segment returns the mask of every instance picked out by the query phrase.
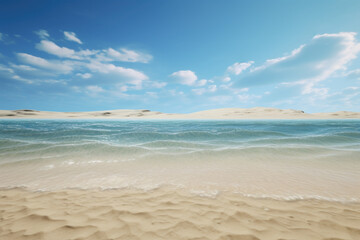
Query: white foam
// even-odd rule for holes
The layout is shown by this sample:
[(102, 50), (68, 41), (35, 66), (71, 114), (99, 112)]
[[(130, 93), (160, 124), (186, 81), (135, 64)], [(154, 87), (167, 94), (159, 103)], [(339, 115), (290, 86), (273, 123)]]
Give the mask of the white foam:
[(216, 190), (207, 190), (209, 191), (203, 190), (196, 190), (192, 189), (191, 191), (190, 189), (190, 193), (191, 193), (198, 196), (203, 197), (211, 198), (215, 198), (219, 195), (220, 191)]

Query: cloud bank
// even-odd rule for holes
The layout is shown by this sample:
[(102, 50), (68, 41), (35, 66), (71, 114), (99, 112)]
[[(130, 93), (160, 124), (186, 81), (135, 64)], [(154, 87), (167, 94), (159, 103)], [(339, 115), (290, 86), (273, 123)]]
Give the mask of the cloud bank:
[[(152, 70), (153, 56), (145, 52), (121, 47), (108, 46), (103, 49), (96, 49), (86, 48), (86, 44), (79, 39), (74, 32), (63, 32), (60, 39), (56, 39), (44, 29), (34, 32), (37, 36), (33, 49), (15, 51), (14, 58), (10, 61), (6, 61), (11, 57), (0, 54), (0, 73), (1, 81), (7, 84), (16, 83), (29, 86), (44, 86), (43, 89), (51, 89), (55, 92), (68, 91), (86, 96), (99, 98), (104, 97), (125, 99), (134, 101), (139, 98), (149, 100), (154, 99), (165, 104), (171, 101), (183, 101), (190, 105), (200, 105), (207, 108), (222, 107), (247, 107), (254, 106), (291, 107), (296, 108), (297, 104), (316, 106), (325, 106), (329, 108), (341, 104), (350, 108), (360, 104), (360, 66), (352, 65), (360, 52), (360, 45), (354, 32), (327, 33), (316, 35), (307, 42), (290, 50), (288, 54), (271, 58), (263, 62), (258, 63), (251, 59), (243, 60), (228, 64), (218, 76), (208, 76), (206, 72), (193, 68), (166, 73), (152, 80), (142, 69)], [(4, 44), (12, 36), (2, 33), (0, 37), (0, 44)]]
[[(45, 84), (64, 84), (69, 86), (69, 89), (74, 89), (78, 92), (82, 89), (86, 93), (92, 96), (107, 92), (105, 88), (122, 91), (135, 90), (140, 90), (144, 86), (144, 82), (149, 80), (149, 77), (141, 71), (130, 67), (120, 66), (121, 62), (140, 63), (148, 63), (152, 58), (151, 54), (146, 54), (139, 51), (131, 50), (124, 48), (117, 50), (115, 48), (99, 49), (75, 49), (59, 45), (53, 41), (49, 40), (50, 34), (45, 30), (39, 30), (34, 33), (40, 38), (40, 42), (35, 44), (35, 49), (48, 55), (47, 57), (39, 56), (25, 52), (19, 52), (15, 53), (18, 63), (1, 64), (0, 73), (0, 77), (25, 83), (38, 85)], [(71, 32), (64, 32), (64, 35), (67, 40), (82, 44), (81, 40), (77, 38), (75, 33)], [(145, 86), (156, 88), (159, 86), (166, 86), (159, 82), (154, 81)]]
[(312, 87), (318, 82), (322, 81), (328, 78), (338, 70), (346, 70), (346, 66), (351, 60), (355, 59), (360, 50), (360, 46), (355, 37), (357, 33), (349, 32), (344, 32), (335, 34), (322, 34), (314, 36), (312, 40), (309, 44), (303, 45), (296, 49), (289, 55), (277, 58), (267, 60), (264, 64), (251, 69), (246, 74), (240, 75), (236, 83), (237, 86), (249, 87), (263, 85), (284, 83), (282, 84), (300, 84), (304, 86), (304, 92), (311, 92)]

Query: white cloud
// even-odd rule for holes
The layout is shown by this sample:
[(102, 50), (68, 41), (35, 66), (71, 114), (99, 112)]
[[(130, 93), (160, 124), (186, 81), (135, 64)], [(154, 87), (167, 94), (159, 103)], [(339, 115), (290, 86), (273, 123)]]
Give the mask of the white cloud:
[[(62, 74), (67, 74), (72, 72), (63, 72), (62, 65), (59, 69), (47, 68), (41, 67), (26, 63), (20, 59), (19, 55), (17, 58), (25, 64), (17, 64), (9, 63), (8, 67), (12, 69), (14, 71), (14, 75), (18, 75), (19, 77), (33, 81), (37, 83), (50, 83), (47, 80), (51, 79), (51, 82), (53, 82)], [(63, 62), (55, 61), (49, 61), (52, 63), (61, 65), (61, 64), (68, 66), (71, 66), (71, 64), (67, 62), (61, 63)], [(61, 81), (64, 82), (63, 78)]]
[(90, 56), (94, 56), (101, 50), (91, 50), (87, 49), (85, 50), (81, 50), (76, 52), (76, 55), (80, 58), (85, 58)]
[(4, 65), (0, 64), (0, 76), (10, 79), (23, 82), (23, 83), (30, 84), (38, 84), (38, 85), (43, 83), (50, 84), (61, 84), (66, 86), (67, 82), (61, 79), (54, 79), (50, 78), (49, 79), (50, 75), (45, 76), (41, 75), (41, 70), (25, 65), (20, 65), (12, 64), (11, 63), (9, 67)]
[(24, 71), (36, 71), (37, 69), (27, 65), (22, 65), (10, 64), (10, 66), (12, 69)]
[(328, 88), (318, 88), (314, 87), (315, 85), (315, 83), (309, 82), (311, 83), (304, 84), (303, 87), (302, 94), (309, 94), (316, 95), (318, 97), (326, 97), (329, 90)]
[(151, 98), (158, 98), (158, 94), (155, 92), (147, 92), (145, 93), (146, 95), (147, 96)]
[(27, 64), (29, 64), (33, 66), (57, 72), (67, 74), (65, 73), (70, 73), (73, 69), (69, 64), (65, 62), (53, 61), (49, 61), (43, 58), (37, 57), (29, 54), (23, 53), (17, 53), (17, 58), (18, 56), (19, 60)]
[(233, 101), (233, 96), (227, 95), (216, 95), (218, 96), (213, 96), (209, 98), (209, 101), (213, 102), (217, 104), (226, 104), (230, 102), (231, 101)]
[(37, 49), (43, 51), (61, 58), (67, 58), (79, 60), (91, 60), (91, 57), (96, 55), (99, 51), (100, 50), (89, 50), (89, 49), (77, 51), (65, 47), (61, 47), (56, 44), (53, 42), (47, 40), (43, 40), (35, 46)]
[(223, 82), (227, 82), (231, 81), (231, 78), (227, 76), (226, 76), (221, 79)]
[(1, 72), (14, 73), (14, 70), (13, 69), (1, 64), (0, 65), (0, 70)]
[(162, 88), (166, 86), (168, 84), (166, 82), (162, 82), (152, 81), (150, 85), (152, 86), (150, 87), (157, 88)]
[(360, 105), (360, 87), (356, 87), (355, 86), (351, 87), (348, 87), (344, 89), (340, 92), (338, 92), (332, 95), (331, 98), (334, 98), (336, 103), (343, 103), (349, 106), (355, 106), (359, 107)]
[(319, 69), (323, 69), (323, 73), (313, 80), (320, 81), (325, 79), (337, 70), (342, 69), (346, 70), (346, 64), (357, 57), (358, 52), (360, 51), (360, 44), (355, 40), (356, 33), (352, 32), (342, 32), (337, 34), (323, 34), (314, 36), (313, 40), (334, 40), (338, 41), (337, 46), (342, 48), (334, 54), (333, 58), (325, 59), (325, 61), (319, 62), (315, 67)]
[(116, 66), (113, 64), (103, 63), (96, 61), (91, 61), (90, 63), (86, 64), (86, 67), (90, 70), (97, 73), (103, 74), (112, 75), (115, 77), (121, 77), (125, 82), (141, 87), (141, 85), (143, 81), (148, 79), (148, 77), (143, 73), (139, 71), (130, 68), (126, 68), (118, 66)]
[(221, 84), (219, 87), (220, 89), (229, 90), (231, 89), (232, 83), (228, 84)]
[(239, 100), (243, 103), (247, 103), (252, 101), (253, 100), (261, 98), (261, 96), (254, 95), (248, 94), (241, 94), (237, 95), (238, 100)]
[(36, 31), (35, 30), (35, 34), (36, 34), (42, 39), (47, 39), (49, 36), (50, 38), (50, 36), (46, 30), (41, 30), (43, 29)]
[(185, 96), (185, 93), (183, 91), (179, 91), (172, 89), (168, 91), (170, 92), (168, 93), (172, 96), (176, 96), (174, 97), (181, 96)]
[(217, 91), (217, 86), (215, 85), (210, 85), (206, 88), (202, 88), (192, 89), (192, 92), (197, 95), (202, 95), (206, 93), (212, 93)]
[(106, 91), (101, 87), (96, 85), (95, 85), (85, 86), (85, 91), (89, 96), (94, 97), (99, 96), (97, 95)]
[(208, 80), (204, 79), (202, 79), (198, 81), (196, 85), (197, 86), (203, 86), (207, 84), (208, 82)]
[(301, 103), (307, 101), (307, 105), (313, 105), (316, 107), (322, 106), (320, 111), (325, 111), (329, 112), (331, 111), (346, 110), (351, 109), (359, 112), (360, 100), (360, 87), (354, 86), (350, 86), (352, 87), (347, 87), (343, 89), (338, 89), (333, 92), (329, 92), (325, 97), (317, 98), (313, 98), (312, 95), (308, 96), (302, 95)]
[(51, 79), (42, 79), (44, 80), (39, 80), (38, 83), (42, 83), (55, 84), (67, 85), (67, 82), (65, 80)]
[(151, 55), (135, 51), (126, 49), (127, 48), (123, 48), (117, 51), (112, 48), (108, 48), (110, 49), (104, 50), (104, 51), (106, 55), (104, 55), (110, 59), (107, 60), (112, 61), (116, 61), (133, 62), (137, 62), (148, 63), (152, 58), (152, 56)]
[[(60, 83), (64, 85), (68, 85), (70, 90), (73, 84), (80, 85), (78, 90), (83, 93), (90, 93), (92, 94), (102, 92), (104, 86), (108, 86), (116, 89), (120, 88), (124, 91), (130, 89), (135, 90), (139, 90), (144, 87), (149, 88), (160, 88), (165, 87), (167, 83), (161, 82), (146, 81), (149, 77), (142, 72), (131, 68), (122, 67), (116, 64), (108, 63), (113, 61), (140, 62), (147, 62), (151, 60), (153, 56), (143, 53), (123, 48), (118, 51), (111, 48), (106, 50), (72, 49), (66, 47), (62, 47), (47, 39), (50, 37), (46, 30), (41, 30), (34, 32), (42, 39), (35, 47), (39, 50), (57, 57), (56, 59), (52, 59), (40, 57), (26, 53), (16, 53), (17, 58), (20, 63), (15, 64), (10, 62), (5, 65), (1, 65), (0, 71), (0, 75), (5, 78), (30, 83), (40, 84), (43, 83)], [(65, 37), (69, 40), (81, 43), (74, 33), (70, 32), (64, 32)], [(67, 80), (62, 79), (64, 74), (70, 74)], [(86, 88), (82, 86), (87, 83), (95, 84)], [(92, 79), (88, 81), (79, 81), (79, 78), (86, 79)]]
[(198, 89), (192, 89), (192, 93), (193, 92), (197, 95), (203, 95), (206, 91), (206, 89), (204, 88), (200, 88)]
[(122, 86), (118, 89), (122, 92), (124, 92), (128, 91), (129, 87), (126, 85)]
[(229, 91), (233, 94), (236, 95), (241, 93), (248, 92), (249, 90), (249, 88), (237, 88), (233, 86), (235, 84), (231, 82), (232, 83), (222, 84), (221, 84), (219, 88), (225, 90)]
[(351, 32), (345, 32), (347, 33), (327, 34), (316, 35), (309, 44), (303, 45), (292, 51), (289, 55), (282, 57), (267, 60), (263, 65), (254, 68), (248, 73), (239, 76), (236, 86), (244, 86), (242, 87), (270, 84), (278, 84), (299, 85), (303, 94), (313, 94), (322, 95), (326, 94), (327, 89), (314, 87), (317, 83), (326, 79), (333, 75), (336, 71), (345, 70), (347, 65), (351, 60), (355, 59), (360, 50), (360, 45), (355, 39), (356, 34)]
[(92, 77), (92, 74), (88, 73), (77, 73), (76, 76), (78, 76), (84, 79), (88, 79)]
[(352, 70), (348, 72), (346, 72), (343, 76), (349, 79), (355, 79), (360, 80), (360, 69), (355, 69), (353, 70)]
[[(143, 73), (131, 68), (126, 68), (107, 63), (103, 63), (90, 58), (80, 59), (83, 61), (69, 61), (49, 60), (28, 54), (24, 53), (17, 53), (17, 56), (20, 61), (24, 63), (32, 66), (32, 67), (24, 65), (14, 65), (14, 68), (20, 69), (24, 73), (25, 69), (28, 73), (31, 69), (36, 70), (37, 75), (45, 75), (48, 73), (53, 75), (64, 74), (68, 74), (74, 71), (81, 71), (74, 74), (84, 79), (92, 78), (95, 79), (100, 79), (105, 83), (113, 82), (131, 84), (133, 89), (141, 89), (143, 81), (147, 80), (149, 78)], [(45, 50), (59, 56), (75, 58), (79, 52), (68, 51), (68, 49), (59, 47), (44, 40), (42, 45), (37, 46), (41, 49)], [(43, 69), (41, 73), (39, 69)], [(87, 53), (84, 50), (84, 55)]]
[(67, 40), (76, 42), (77, 43), (82, 44), (82, 41), (78, 38), (77, 38), (75, 33), (74, 32), (70, 32), (64, 31), (64, 35)]
[(23, 78), (16, 74), (16, 73), (13, 69), (1, 64), (0, 65), (0, 77), (4, 77), (12, 79), (19, 81), (30, 84), (34, 82), (33, 81)]
[(183, 70), (175, 72), (170, 75), (174, 80), (181, 84), (185, 85), (194, 86), (198, 78), (197, 77), (195, 73), (189, 70)]
[(126, 49), (124, 48), (119, 51), (117, 51), (111, 48), (104, 50), (89, 50), (89, 49), (77, 51), (65, 47), (61, 47), (51, 41), (47, 40), (43, 40), (35, 46), (37, 49), (43, 51), (61, 58), (67, 58), (79, 60), (96, 60), (100, 62), (120, 61), (127, 62), (139, 62), (146, 63), (152, 59), (152, 56), (150, 55), (135, 51)]
[(15, 80), (16, 80), (29, 84), (33, 84), (34, 82), (32, 80), (21, 77), (18, 75), (14, 75), (10, 77)]
[[(235, 63), (227, 68), (227, 72), (233, 74), (237, 75), (241, 74), (244, 70), (248, 69), (254, 62), (252, 61), (248, 61), (250, 62), (239, 63)], [(231, 80), (225, 77), (223, 81), (229, 81)]]
[[(265, 66), (266, 66), (280, 62), (290, 58), (298, 54), (303, 49), (305, 45), (301, 45), (300, 47), (293, 50), (290, 55), (287, 55), (285, 56), (272, 59), (270, 59), (266, 60), (266, 62)], [(256, 68), (252, 70), (257, 70)]]
[(208, 87), (208, 91), (211, 92), (215, 92), (217, 90), (217, 86), (215, 85), (211, 85)]
[(87, 86), (86, 89), (89, 91), (96, 93), (104, 92), (105, 91), (102, 87), (95, 85), (89, 85), (91, 86)]
[(242, 94), (237, 96), (240, 101), (243, 102), (247, 102), (249, 100), (250, 96), (246, 94)]
[(36, 47), (37, 49), (57, 56), (61, 58), (70, 58), (77, 59), (79, 58), (75, 55), (75, 51), (71, 49), (64, 47), (60, 47), (54, 43), (50, 41), (46, 40), (42, 40), (41, 42), (36, 45)]

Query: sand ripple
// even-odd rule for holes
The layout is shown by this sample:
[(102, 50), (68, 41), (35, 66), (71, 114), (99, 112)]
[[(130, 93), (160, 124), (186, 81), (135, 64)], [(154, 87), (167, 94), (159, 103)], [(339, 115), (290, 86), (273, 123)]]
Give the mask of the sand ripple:
[(313, 200), (289, 201), (281, 201), (265, 199), (254, 199), (232, 194), (222, 194), (214, 198), (209, 198), (192, 195), (178, 190), (161, 188), (153, 191), (147, 192), (136, 190), (109, 190), (105, 191), (87, 190), (67, 190), (52, 192), (32, 192), (21, 189), (0, 190), (0, 239), (37, 239), (61, 240), (68, 239), (152, 239), (205, 239), (228, 240), (232, 239), (249, 240), (264, 239), (268, 240), (293, 239), (360, 239), (360, 203), (343, 203)]

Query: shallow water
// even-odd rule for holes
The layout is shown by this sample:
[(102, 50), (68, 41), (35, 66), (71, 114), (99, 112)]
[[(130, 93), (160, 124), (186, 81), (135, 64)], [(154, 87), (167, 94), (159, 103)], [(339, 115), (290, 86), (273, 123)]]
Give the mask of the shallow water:
[(248, 196), (289, 199), (316, 198), (345, 201), (360, 201), (360, 120), (239, 120), (235, 121), (171, 120), (125, 120), (0, 120), (0, 187), (25, 187), (36, 190), (53, 190), (67, 188), (137, 188), (148, 190), (162, 186), (169, 186), (186, 189), (199, 195), (212, 196), (227, 190)]

